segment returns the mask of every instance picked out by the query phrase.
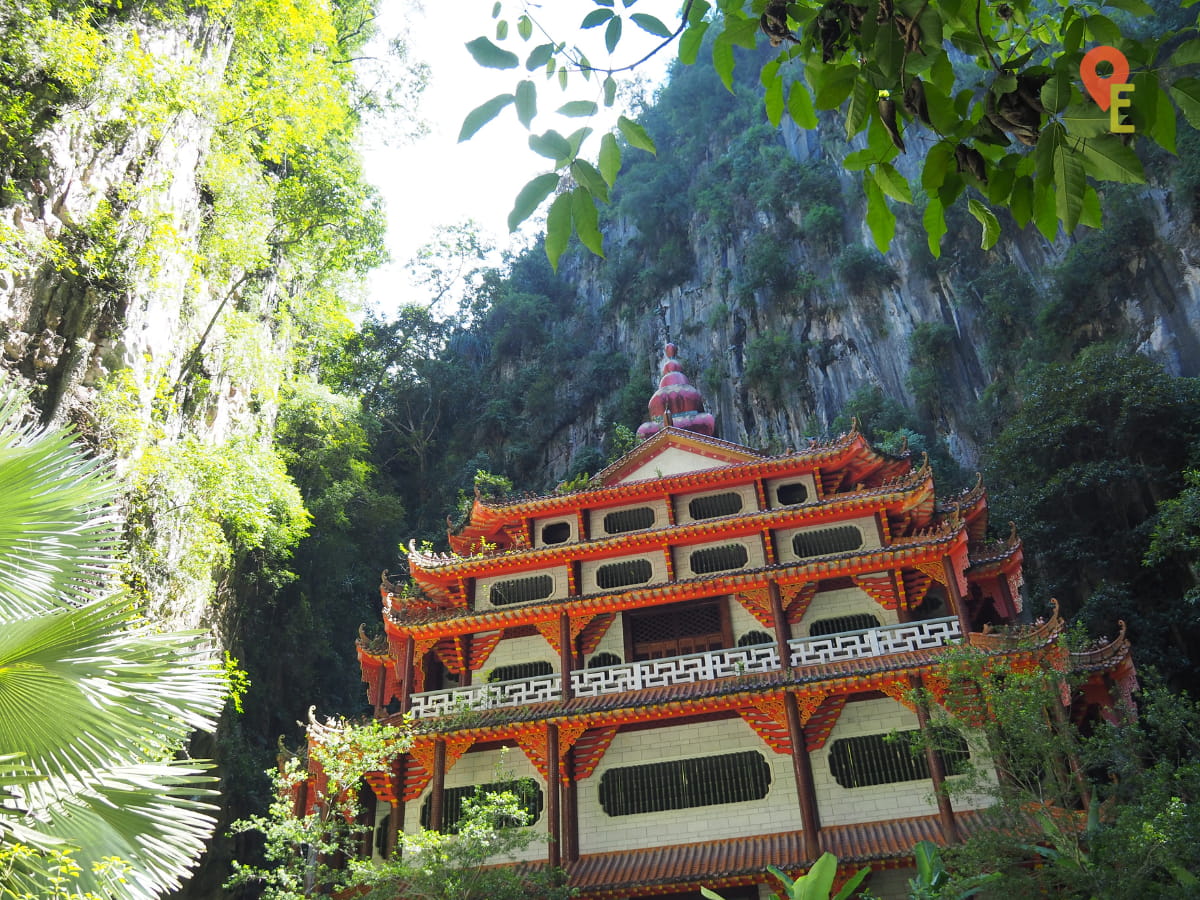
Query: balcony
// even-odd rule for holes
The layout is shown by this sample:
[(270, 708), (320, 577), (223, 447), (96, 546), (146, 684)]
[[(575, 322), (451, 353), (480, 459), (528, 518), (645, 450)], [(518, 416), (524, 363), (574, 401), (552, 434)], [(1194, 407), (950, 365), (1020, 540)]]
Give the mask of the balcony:
[[(576, 671), (570, 677), (575, 697), (587, 697), (775, 671), (781, 669), (775, 644), (763, 644)], [(791, 667), (820, 665), (854, 659), (938, 648), (962, 639), (958, 618), (947, 617), (897, 625), (793, 640), (789, 641)], [(412, 694), (412, 716), (424, 718), (475, 710), (522, 706), (561, 699), (561, 682), (559, 674)]]

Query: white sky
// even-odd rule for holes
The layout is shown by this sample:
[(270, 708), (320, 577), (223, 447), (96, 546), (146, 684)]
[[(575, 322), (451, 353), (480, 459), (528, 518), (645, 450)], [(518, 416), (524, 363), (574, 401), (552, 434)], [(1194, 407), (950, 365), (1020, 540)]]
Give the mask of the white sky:
[[(491, 0), (429, 0), (423, 10), (412, 0), (383, 0), (382, 31), (390, 36), (409, 21), (411, 54), (431, 66), (430, 81), (420, 105), (429, 134), (406, 146), (388, 147), (368, 133), (363, 151), (368, 179), (382, 190), (388, 209), (388, 244), (394, 261), (372, 274), (369, 284), (369, 303), (386, 311), (427, 298), (408, 281), (403, 265), (431, 238), (436, 227), (473, 220), (503, 249), (514, 241), (505, 224), (518, 189), (534, 176), (550, 170), (551, 163), (527, 148), (528, 133), (520, 124), (511, 105), (467, 142), (456, 143), (466, 113), (498, 94), (512, 92), (520, 78), (532, 77), (537, 86), (539, 114), (531, 128), (538, 134), (552, 127), (565, 135), (588, 123), (597, 129), (589, 144), (593, 160), (598, 147), (598, 135), (615, 123), (617, 109), (594, 121), (553, 116), (552, 111), (569, 100), (599, 100), (598, 79), (585, 82), (575, 74), (566, 93), (540, 71), (530, 77), (523, 67), (498, 71), (477, 66), (464, 45), (481, 34), (496, 39)], [(595, 5), (587, 0), (548, 0), (543, 4), (506, 0), (502, 15), (510, 24), (510, 38), (500, 45), (521, 55), (539, 42), (537, 32), (527, 44), (516, 37), (516, 19), (524, 7), (557, 40), (583, 46), (593, 66), (624, 65), (638, 59), (660, 42), (628, 22), (629, 13), (642, 12), (655, 15), (673, 29), (679, 0), (641, 0), (625, 11), (617, 0), (615, 10), (627, 14), (623, 36), (611, 63), (603, 43), (604, 26), (580, 33), (578, 23)], [(658, 81), (676, 52), (673, 45), (663, 50), (644, 69), (647, 76)]]

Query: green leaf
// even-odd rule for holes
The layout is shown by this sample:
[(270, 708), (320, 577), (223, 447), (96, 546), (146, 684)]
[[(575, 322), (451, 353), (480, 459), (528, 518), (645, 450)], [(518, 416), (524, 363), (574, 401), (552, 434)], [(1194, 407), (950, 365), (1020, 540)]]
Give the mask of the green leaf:
[(866, 214), (866, 220), (876, 246), (881, 252), (886, 252), (895, 232), (896, 217), (888, 205), (881, 190), (875, 180), (864, 178), (863, 185), (867, 201)]
[(941, 241), (947, 230), (945, 219), (944, 209), (940, 201), (935, 196), (929, 199), (922, 218), (923, 225), (927, 234), (927, 241), (930, 252), (934, 258), (939, 258), (941, 250)]
[(1009, 201), (1009, 208), (1018, 226), (1024, 228), (1032, 218), (1034, 194), (1033, 180), (1028, 176), (1020, 176), (1014, 182)]
[(592, 11), (582, 20), (580, 28), (587, 29), (597, 27), (615, 17), (612, 10), (600, 8)]
[(554, 49), (554, 45), (550, 43), (546, 43), (534, 47), (530, 52), (526, 60), (525, 67), (528, 71), (534, 71), (546, 65), (552, 58)]
[(608, 186), (605, 180), (597, 170), (591, 164), (584, 160), (577, 159), (571, 165), (571, 172), (577, 183), (586, 188), (592, 196), (608, 204)]
[(618, 119), (618, 127), (625, 140), (633, 147), (644, 150), (654, 155), (657, 153), (655, 144), (642, 125), (622, 115)]
[(532, 21), (528, 15), (521, 15), (518, 20), (517, 25), (518, 34), (522, 39), (527, 41), (531, 38), (533, 31), (533, 26)]
[(977, 199), (968, 198), (968, 210), (980, 223), (983, 227), (981, 242), (981, 249), (988, 250), (994, 245), (1000, 234), (1000, 227), (997, 217), (987, 206)]
[(701, 895), (708, 900), (725, 900), (722, 896), (703, 886), (700, 889)]
[(855, 81), (846, 115), (845, 129), (847, 138), (852, 138), (866, 126), (870, 113), (870, 109), (876, 102), (877, 93), (865, 77), (860, 77)]
[(1033, 214), (1032, 219), (1039, 232), (1049, 241), (1054, 241), (1058, 234), (1059, 229), (1056, 192), (1052, 184), (1036, 182), (1033, 191)]
[(1103, 44), (1116, 45), (1122, 42), (1123, 37), (1119, 28), (1112, 20), (1103, 15), (1093, 14), (1085, 18), (1087, 30), (1095, 40)]
[(499, 20), (496, 25), (496, 38), (498, 41), (502, 41), (506, 39), (508, 35), (508, 30), (509, 28), (507, 20)]
[(596, 5), (604, 7), (614, 7), (614, 0), (592, 0)]
[(572, 231), (571, 198), (570, 193), (562, 193), (555, 198), (550, 207), (547, 214), (545, 248), (548, 259), (553, 269), (557, 271), (558, 261), (568, 245)]
[(535, 212), (540, 205), (555, 189), (559, 185), (560, 177), (558, 173), (548, 173), (536, 177), (526, 184), (519, 193), (514, 203), (514, 207), (508, 217), (508, 225), (510, 232), (516, 231), (519, 226)]
[(694, 0), (688, 14), (688, 22), (689, 26), (693, 26), (697, 25), (703, 21), (711, 6), (708, 0)]
[(519, 59), (516, 54), (498, 47), (486, 37), (480, 37), (468, 42), (465, 46), (477, 64), (487, 68), (504, 69), (515, 68), (519, 63)]
[(670, 37), (673, 33), (662, 21), (651, 15), (641, 13), (631, 14), (631, 20), (643, 30), (655, 36), (665, 38)]
[(782, 119), (784, 108), (783, 78), (779, 76), (772, 80), (765, 90), (764, 101), (767, 118), (773, 127), (778, 127)]
[(1138, 184), (1145, 183), (1145, 177), (1141, 161), (1131, 147), (1125, 145), (1117, 135), (1103, 135), (1083, 142), (1083, 160), (1088, 174), (1099, 180)]
[(502, 94), (486, 102), (470, 112), (465, 118), (458, 137), (458, 143), (469, 139), (485, 125), (493, 119), (506, 107), (515, 102), (515, 94)]
[(751, 50), (755, 50), (757, 37), (759, 30), (759, 20), (755, 18), (738, 18), (727, 13), (724, 19), (724, 29), (717, 38), (717, 42), (725, 42)]
[(817, 109), (835, 109), (851, 94), (858, 79), (858, 71), (855, 65), (847, 65), (827, 68), (818, 80), (813, 80), (813, 68), (812, 64), (807, 69), (814, 92), (814, 102)]
[(696, 62), (705, 34), (709, 27), (709, 23), (705, 21), (700, 21), (688, 26), (681, 36), (679, 42), (679, 59), (685, 65), (691, 65)]
[(904, 203), (909, 204), (913, 202), (911, 187), (908, 182), (890, 163), (882, 162), (876, 166), (874, 173), (875, 181), (887, 196)]
[(605, 32), (605, 44), (607, 49), (610, 54), (614, 52), (620, 40), (623, 26), (621, 17), (614, 16), (610, 19)]
[(517, 85), (515, 103), (518, 120), (528, 129), (537, 112), (536, 101), (536, 88), (533, 82), (527, 79), (522, 81)]
[(556, 131), (550, 130), (541, 135), (530, 135), (528, 141), (530, 148), (536, 153), (561, 164), (571, 157), (572, 149), (566, 138)]
[(732, 44), (718, 40), (713, 43), (712, 52), (712, 57), (714, 68), (723, 84), (729, 92), (733, 93), (733, 72), (735, 63)]
[(790, 117), (799, 128), (810, 130), (817, 129), (818, 121), (808, 89), (801, 81), (792, 82), (788, 95), (788, 112)]
[(1089, 227), (1098, 229), (1102, 227), (1103, 222), (1102, 210), (1099, 195), (1093, 186), (1088, 185), (1084, 197), (1083, 209), (1080, 218), (1080, 224)]
[(1110, 126), (1109, 113), (1101, 109), (1093, 103), (1078, 103), (1066, 107), (1057, 118), (1066, 126), (1069, 134), (1076, 138), (1093, 137), (1109, 133)]
[(871, 874), (871, 866), (866, 866), (854, 874), (841, 888), (837, 893), (831, 897), (831, 900), (848, 900), (866, 877)]
[(603, 258), (603, 239), (598, 226), (598, 212), (591, 194), (584, 187), (577, 187), (572, 192), (572, 215), (575, 230), (584, 246), (594, 254)]
[(1049, 113), (1058, 113), (1067, 107), (1072, 101), (1072, 75), (1066, 71), (1057, 71), (1042, 87), (1040, 91), (1040, 100), (1042, 104)]
[(813, 865), (806, 874), (797, 880), (797, 884), (804, 882), (805, 894), (812, 898), (820, 897), (828, 898), (837, 873), (837, 860), (833, 853), (825, 852)]
[(611, 107), (615, 101), (616, 89), (616, 83), (611, 75), (605, 78), (603, 85), (603, 101), (605, 107)]
[(927, 154), (922, 173), (922, 185), (926, 192), (932, 196), (942, 184), (946, 174), (954, 168), (954, 146), (945, 140), (933, 146)]
[(492, 9), (491, 16), (494, 19), (498, 18), (502, 10), (502, 3), (498, 0), (494, 4)]
[(568, 135), (566, 139), (570, 147), (570, 158), (578, 157), (580, 148), (584, 140), (593, 132), (593, 128), (589, 126), (585, 126)]
[(1200, 79), (1188, 77), (1176, 80), (1169, 88), (1169, 92), (1189, 123), (1193, 128), (1200, 129)]
[(600, 172), (605, 181), (610, 187), (614, 185), (621, 166), (621, 152), (619, 144), (614, 134), (610, 132), (602, 136), (601, 141), (598, 162)]
[(599, 107), (594, 101), (571, 101), (556, 109), (557, 114), (567, 117), (589, 117), (595, 115), (598, 111)]
[(1180, 44), (1172, 54), (1168, 62), (1169, 67), (1200, 64), (1200, 39), (1191, 39)]
[(1044, 132), (1037, 149), (1039, 169), (1049, 172), (1053, 180), (1056, 217), (1061, 221), (1067, 233), (1072, 233), (1078, 223), (1082, 208), (1083, 196), (1086, 185), (1086, 172), (1082, 156), (1072, 148), (1062, 127), (1058, 125), (1053, 125)]

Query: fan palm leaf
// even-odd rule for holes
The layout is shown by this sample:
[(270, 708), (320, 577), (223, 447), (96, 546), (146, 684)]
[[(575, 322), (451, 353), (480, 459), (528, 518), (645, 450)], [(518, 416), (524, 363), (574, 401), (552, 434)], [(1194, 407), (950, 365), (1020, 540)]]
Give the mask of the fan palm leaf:
[(73, 863), (70, 890), (120, 900), (150, 900), (176, 884), (200, 852), (213, 824), (205, 765), (171, 759), (193, 729), (211, 730), (224, 700), (224, 684), (201, 633), (159, 633), (146, 626), (126, 598), (111, 592), (120, 532), (110, 504), (117, 490), (107, 465), (90, 459), (71, 443), (69, 432), (34, 428), (23, 419), (21, 398), (0, 386), (0, 862), (0, 898), (40, 895), (66, 854)]

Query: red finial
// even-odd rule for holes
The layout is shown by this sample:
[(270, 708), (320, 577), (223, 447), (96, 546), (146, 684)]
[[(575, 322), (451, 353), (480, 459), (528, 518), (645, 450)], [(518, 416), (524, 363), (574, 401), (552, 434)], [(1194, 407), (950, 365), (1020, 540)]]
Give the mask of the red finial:
[(661, 367), (662, 376), (657, 390), (649, 401), (648, 408), (651, 418), (638, 429), (639, 436), (647, 438), (666, 427), (673, 427), (712, 436), (715, 429), (715, 420), (711, 414), (704, 412), (704, 404), (700, 394), (683, 373), (681, 363), (676, 359), (677, 347), (672, 343), (667, 343), (664, 348), (665, 358)]

